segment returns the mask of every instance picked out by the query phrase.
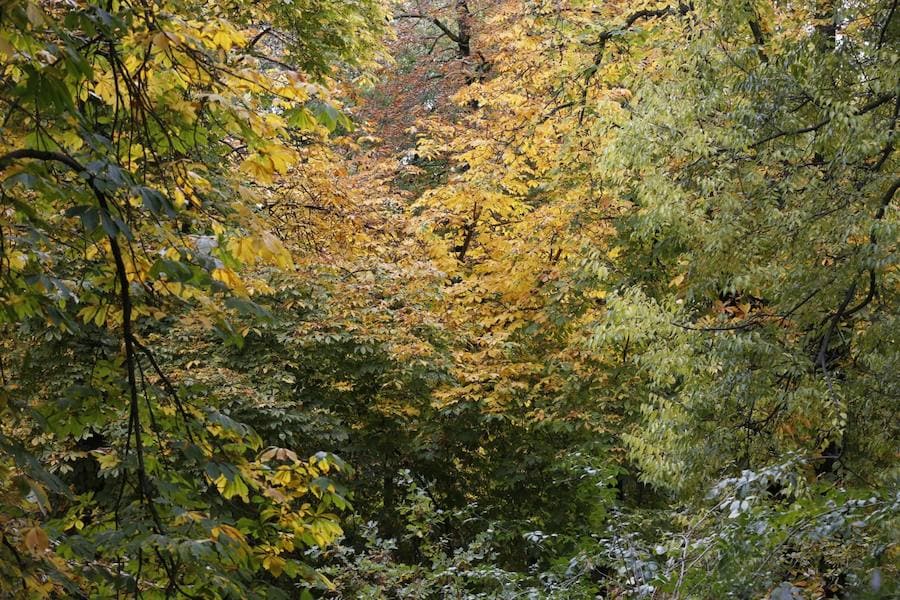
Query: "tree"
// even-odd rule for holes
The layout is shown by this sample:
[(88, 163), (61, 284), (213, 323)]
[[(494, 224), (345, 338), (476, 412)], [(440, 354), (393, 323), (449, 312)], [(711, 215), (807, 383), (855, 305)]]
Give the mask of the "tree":
[[(897, 361), (888, 330), (896, 324), (895, 233), (897, 76), (893, 36), (896, 8), (891, 1), (824, 9), (825, 4), (616, 2), (605, 5), (509, 2), (500, 7), (482, 44), (492, 48), (492, 79), (461, 91), (460, 102), (477, 101), (478, 110), (448, 134), (441, 124), (419, 152), (446, 156), (457, 165), (448, 183), (422, 194), (416, 210), (439, 265), (455, 279), (457, 329), (471, 333), (477, 352), (465, 353), (459, 368), (471, 385), (439, 391), (449, 407), (469, 400), (488, 412), (533, 422), (536, 416), (617, 423), (622, 464), (669, 504), (663, 512), (639, 501), (633, 520), (671, 537), (661, 546), (670, 566), (663, 569), (648, 540), (646, 555), (637, 555), (636, 530), (618, 531), (609, 545), (591, 550), (623, 561), (632, 583), (608, 579), (607, 587), (686, 594), (742, 589), (751, 596), (805, 581), (827, 592), (866, 581), (868, 569), (885, 569), (886, 556), (871, 549), (894, 521), (890, 417)], [(692, 518), (677, 511), (696, 511), (711, 487), (730, 500)], [(718, 535), (729, 544), (689, 546), (692, 538)], [(764, 528), (764, 535), (740, 529), (729, 518)], [(657, 566), (633, 575), (634, 560)], [(823, 521), (838, 522), (821, 539)], [(567, 359), (551, 372), (551, 356)]]
[(329, 585), (300, 559), (303, 547), (327, 544), (341, 532), (332, 510), (346, 506), (329, 474), (343, 469), (341, 460), (321, 452), (306, 460), (287, 448), (263, 446), (258, 433), (222, 412), (216, 391), (175, 379), (162, 368), (149, 338), (178, 318), (217, 332), (227, 343), (242, 344), (249, 317), (265, 317), (251, 296), (266, 284), (252, 269), (264, 264), (290, 272), (294, 258), (270, 230), (260, 204), (275, 176), (295, 169), (299, 177), (314, 179), (326, 164), (306, 160), (324, 133), (346, 119), (332, 105), (334, 66), (365, 68), (387, 16), (380, 2), (216, 3), (171, 1), (151, 3), (85, 2), (7, 2), (0, 5), (0, 101), (4, 114), (0, 156), (3, 220), (0, 224), (3, 370), (0, 439), (3, 473), (0, 566), (3, 592), (30, 597), (60, 594), (96, 598), (128, 593), (146, 597), (286, 597), (299, 580), (312, 587)]

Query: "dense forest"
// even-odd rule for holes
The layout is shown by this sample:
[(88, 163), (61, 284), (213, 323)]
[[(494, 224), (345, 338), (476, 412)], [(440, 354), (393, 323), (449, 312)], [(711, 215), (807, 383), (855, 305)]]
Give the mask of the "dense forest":
[(900, 2), (893, 0), (0, 0), (0, 598), (294, 599), (749, 599), (896, 598), (900, 591), (900, 339), (897, 191), (900, 186)]

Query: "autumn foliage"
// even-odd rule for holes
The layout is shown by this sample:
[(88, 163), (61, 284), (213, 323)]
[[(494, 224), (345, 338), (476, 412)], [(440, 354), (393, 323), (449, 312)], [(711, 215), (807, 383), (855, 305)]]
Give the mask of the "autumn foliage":
[(467, 0), (227, 0), (0, 0), (0, 598), (889, 598), (898, 591), (898, 419), (897, 120), (900, 109), (900, 7), (892, 0), (845, 1)]

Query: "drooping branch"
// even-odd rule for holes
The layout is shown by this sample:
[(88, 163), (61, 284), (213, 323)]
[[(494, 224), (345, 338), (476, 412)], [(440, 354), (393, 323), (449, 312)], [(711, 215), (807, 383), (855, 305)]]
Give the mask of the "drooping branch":
[(467, 0), (456, 0), (456, 10), (458, 33), (457, 45), (459, 57), (462, 58), (468, 57), (471, 53), (470, 41), (471, 39), (471, 15), (468, 7)]
[[(874, 271), (870, 271), (869, 291), (859, 305), (849, 308), (850, 303), (856, 293), (858, 278), (858, 273), (847, 290), (839, 307), (829, 319), (829, 324), (822, 337), (816, 358), (816, 362), (827, 376), (827, 351), (830, 340), (843, 319), (864, 308), (873, 298), (875, 293), (876, 279)], [(887, 209), (900, 186), (900, 179), (896, 179), (882, 197), (877, 211), (874, 217), (874, 221), (880, 221), (886, 213)], [(870, 245), (877, 245), (877, 237), (873, 229), (870, 235)]]
[(855, 294), (857, 287), (857, 281), (855, 278), (853, 283), (849, 286), (838, 309), (831, 318), (828, 326), (822, 338), (816, 358), (816, 362), (821, 368), (823, 373), (828, 377), (827, 358), (827, 352), (830, 340), (844, 316), (848, 306)]
[(79, 173), (84, 171), (84, 168), (76, 161), (70, 157), (60, 152), (48, 151), (25, 148), (11, 151), (4, 155), (0, 156), (0, 173), (19, 160), (26, 159), (40, 160), (46, 162), (59, 162)]
[[(132, 317), (133, 307), (126, 268), (121, 247), (116, 236), (107, 232), (107, 237), (113, 258), (119, 289), (119, 294), (122, 311), (123, 335), (126, 375), (129, 392), (129, 427), (134, 435), (136, 456), (138, 463), (137, 472), (141, 498), (149, 510), (158, 533), (162, 533), (163, 529), (161, 520), (151, 499), (143, 453), (142, 428), (139, 411), (138, 390), (136, 376), (136, 356), (135, 339), (132, 327)], [(60, 163), (80, 175), (86, 176), (87, 183), (98, 202), (101, 212), (108, 221), (112, 219), (109, 199), (103, 191), (97, 187), (93, 174), (72, 157), (61, 152), (25, 148), (15, 150), (0, 156), (0, 173), (19, 160), (35, 160)]]
[[(832, 120), (831, 117), (827, 117), (812, 125), (792, 130), (782, 130), (765, 137), (750, 144), (749, 148), (755, 148), (782, 137), (798, 135), (815, 131), (825, 126)], [(887, 93), (879, 96), (869, 102), (855, 111), (853, 116), (860, 116), (869, 112), (892, 100), (897, 95), (894, 93)]]
[(594, 45), (599, 44), (604, 44), (617, 34), (634, 26), (638, 21), (676, 15), (677, 14), (683, 15), (693, 9), (689, 3), (679, 3), (677, 7), (672, 5), (657, 9), (645, 9), (636, 11), (628, 16), (620, 27), (609, 29), (601, 33), (598, 42), (591, 43)]
[(894, 0), (885, 19), (884, 23), (880, 31), (879, 38), (875, 48), (880, 49), (886, 39), (886, 35), (889, 27), (893, 19), (896, 9), (897, 9), (898, 1)]

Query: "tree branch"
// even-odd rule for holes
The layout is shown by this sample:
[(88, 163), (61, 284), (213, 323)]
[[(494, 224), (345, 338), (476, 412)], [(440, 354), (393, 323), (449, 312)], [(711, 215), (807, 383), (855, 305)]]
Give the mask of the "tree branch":
[[(129, 422), (135, 438), (135, 448), (138, 464), (137, 472), (140, 490), (140, 497), (147, 507), (152, 517), (158, 533), (163, 533), (162, 522), (151, 498), (144, 459), (135, 365), (136, 361), (135, 340), (132, 328), (132, 304), (127, 271), (117, 236), (107, 233), (107, 237), (113, 257), (122, 311), (123, 337), (125, 352), (125, 367), (129, 393)], [(101, 211), (106, 215), (107, 219), (111, 219), (110, 203), (105, 193), (96, 186), (94, 175), (85, 169), (77, 160), (63, 153), (26, 148), (12, 151), (0, 157), (0, 174), (18, 160), (27, 159), (60, 163), (79, 174), (87, 174), (87, 183), (97, 200)]]
[(593, 59), (592, 67), (587, 70), (581, 100), (581, 108), (579, 116), (579, 125), (583, 122), (590, 82), (602, 63), (607, 43), (614, 37), (631, 28), (640, 20), (658, 18), (673, 15), (685, 15), (693, 9), (692, 3), (679, 2), (677, 8), (673, 5), (658, 9), (646, 9), (637, 11), (627, 16), (623, 24), (618, 27), (604, 30), (595, 42), (589, 42), (587, 46), (599, 46)]
[(897, 0), (894, 0), (886, 18), (884, 24), (881, 29), (878, 41), (876, 45), (876, 49), (880, 49), (884, 42), (887, 31), (890, 24), (892, 20), (898, 4)]
[[(848, 310), (848, 307), (856, 292), (859, 274), (857, 274), (854, 280), (847, 290), (841, 304), (830, 320), (829, 325), (824, 334), (817, 354), (816, 361), (822, 368), (823, 373), (828, 374), (826, 358), (828, 345), (831, 337), (836, 330), (841, 320), (860, 310), (868, 304), (875, 295), (875, 272), (870, 269), (870, 286), (867, 295), (860, 304)], [(875, 221), (882, 220), (895, 194), (900, 187), (900, 179), (896, 179), (883, 196), (878, 209), (874, 217)], [(874, 231), (870, 235), (870, 244), (874, 245), (878, 242)]]
[(757, 47), (757, 52), (761, 62), (768, 63), (768, 58), (763, 48), (765, 44), (765, 39), (759, 23), (755, 18), (749, 20), (749, 26), (753, 35), (754, 41)]
[[(782, 130), (761, 139), (753, 143), (748, 147), (755, 148), (765, 144), (776, 139), (786, 136), (792, 136), (815, 131), (826, 125), (832, 120), (830, 116), (813, 125), (793, 130)], [(854, 112), (854, 116), (859, 116), (871, 111), (895, 98), (896, 93), (889, 93), (877, 97)]]
[(405, 13), (401, 14), (395, 15), (394, 19), (413, 19), (430, 21), (436, 26), (449, 38), (454, 42), (460, 44), (461, 38), (439, 19), (428, 15), (416, 13)]

